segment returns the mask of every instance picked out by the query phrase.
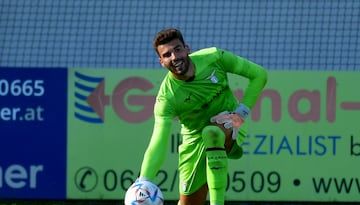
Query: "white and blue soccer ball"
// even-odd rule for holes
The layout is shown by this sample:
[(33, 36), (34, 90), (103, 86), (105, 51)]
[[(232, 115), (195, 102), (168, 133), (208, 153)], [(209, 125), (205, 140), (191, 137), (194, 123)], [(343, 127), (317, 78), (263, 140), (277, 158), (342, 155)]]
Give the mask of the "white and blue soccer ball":
[(125, 205), (163, 205), (164, 201), (163, 195), (159, 187), (153, 183), (152, 182), (143, 180), (144, 181), (137, 181), (132, 184), (128, 189), (125, 195)]

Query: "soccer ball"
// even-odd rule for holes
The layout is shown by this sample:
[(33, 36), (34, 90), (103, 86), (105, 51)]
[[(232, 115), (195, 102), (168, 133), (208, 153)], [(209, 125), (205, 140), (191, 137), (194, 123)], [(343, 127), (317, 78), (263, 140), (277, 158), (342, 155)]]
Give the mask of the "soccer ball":
[(125, 205), (163, 205), (163, 201), (164, 201), (162, 192), (161, 191), (158, 186), (153, 183), (149, 181), (138, 181), (132, 184), (127, 191), (125, 195)]

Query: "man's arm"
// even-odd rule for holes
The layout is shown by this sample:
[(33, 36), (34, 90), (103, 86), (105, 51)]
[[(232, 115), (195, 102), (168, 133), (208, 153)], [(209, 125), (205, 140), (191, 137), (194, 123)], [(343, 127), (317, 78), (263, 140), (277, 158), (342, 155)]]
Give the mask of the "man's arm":
[(261, 66), (248, 60), (241, 57), (237, 56), (230, 52), (226, 51), (220, 51), (220, 55), (221, 61), (227, 71), (244, 77), (248, 79), (249, 81), (248, 85), (244, 92), (244, 96), (240, 102), (250, 109), (255, 105), (257, 100), (261, 93), (267, 81), (267, 73), (265, 69)]
[(168, 140), (171, 133), (172, 125), (172, 118), (155, 118), (154, 128), (153, 131), (150, 142), (144, 155), (143, 161), (141, 167), (140, 178), (142, 177), (151, 181), (154, 180), (157, 173), (161, 167), (167, 155), (166, 151), (168, 147)]
[(233, 133), (232, 138), (235, 139), (237, 135), (239, 129), (246, 119), (250, 114), (251, 108), (256, 104), (257, 100), (261, 93), (267, 81), (267, 74), (266, 70), (262, 67), (248, 60), (238, 56), (230, 52), (222, 50), (219, 50), (220, 56), (220, 61), (223, 65), (226, 71), (232, 73), (237, 74), (246, 78), (249, 80), (248, 86), (245, 90), (244, 95), (240, 102), (238, 106), (233, 112), (225, 111), (217, 115), (212, 117), (210, 121), (219, 124), (224, 124), (224, 128), (233, 128)]
[(141, 167), (140, 178), (144, 178), (153, 181), (155, 178), (157, 173), (161, 167), (166, 158), (167, 154), (169, 137), (171, 133), (173, 120), (175, 116), (175, 112), (173, 109), (173, 107), (166, 97), (163, 96), (169, 92), (163, 92), (160, 87), (159, 93), (156, 99), (154, 107), (154, 123), (153, 130), (150, 141), (144, 156)]

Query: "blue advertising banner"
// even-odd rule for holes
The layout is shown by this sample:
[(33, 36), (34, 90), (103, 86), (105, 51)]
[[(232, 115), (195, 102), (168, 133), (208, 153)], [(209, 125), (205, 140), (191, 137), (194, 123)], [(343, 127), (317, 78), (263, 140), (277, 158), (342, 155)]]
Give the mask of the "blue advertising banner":
[(66, 121), (67, 113), (67, 69), (63, 68), (12, 68), (0, 67), (0, 128), (1, 132), (0, 137), (0, 198), (20, 198), (27, 199), (33, 198), (62, 199), (66, 198), (66, 145), (67, 141), (66, 137), (67, 127)]

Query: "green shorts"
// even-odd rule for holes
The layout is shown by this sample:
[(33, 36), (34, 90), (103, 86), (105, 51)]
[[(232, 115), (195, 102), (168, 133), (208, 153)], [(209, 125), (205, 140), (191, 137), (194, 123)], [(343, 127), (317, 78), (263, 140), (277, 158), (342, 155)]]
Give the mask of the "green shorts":
[[(206, 158), (205, 149), (201, 133), (193, 135), (183, 135), (182, 143), (179, 147), (179, 193), (185, 195), (189, 195), (193, 193), (203, 186), (207, 182), (206, 175)], [(242, 126), (242, 127), (239, 131), (237, 142), (234, 145), (231, 151), (229, 152), (228, 157), (234, 159), (241, 157), (242, 153), (242, 148), (238, 144), (243, 141), (246, 134), (246, 126)], [(241, 152), (241, 155), (237, 157), (230, 156), (231, 153), (238, 153)]]
[(195, 135), (184, 135), (182, 144), (179, 147), (179, 190), (181, 194), (185, 195), (189, 195), (193, 193), (201, 187), (206, 183), (206, 162), (205, 149), (203, 141), (200, 133)]

